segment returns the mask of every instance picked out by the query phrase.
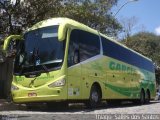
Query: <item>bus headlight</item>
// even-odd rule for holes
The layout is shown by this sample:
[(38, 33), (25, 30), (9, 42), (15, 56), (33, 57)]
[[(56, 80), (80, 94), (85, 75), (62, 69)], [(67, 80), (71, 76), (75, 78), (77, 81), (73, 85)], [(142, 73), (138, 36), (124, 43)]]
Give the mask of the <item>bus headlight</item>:
[(55, 87), (64, 86), (65, 84), (65, 79), (64, 78), (59, 80), (58, 80), (48, 85), (48, 87)]
[(12, 84), (11, 89), (11, 91), (18, 90), (20, 89), (16, 86)]

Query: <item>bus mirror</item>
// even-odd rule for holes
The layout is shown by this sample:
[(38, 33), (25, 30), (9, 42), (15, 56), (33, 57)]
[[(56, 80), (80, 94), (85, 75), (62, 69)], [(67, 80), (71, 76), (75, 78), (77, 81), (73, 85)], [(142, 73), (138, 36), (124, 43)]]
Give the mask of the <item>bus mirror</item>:
[(8, 58), (9, 57), (15, 56), (17, 47), (17, 42), (18, 44), (19, 40), (22, 40), (22, 37), (19, 35), (12, 35), (8, 37), (4, 40), (3, 50)]

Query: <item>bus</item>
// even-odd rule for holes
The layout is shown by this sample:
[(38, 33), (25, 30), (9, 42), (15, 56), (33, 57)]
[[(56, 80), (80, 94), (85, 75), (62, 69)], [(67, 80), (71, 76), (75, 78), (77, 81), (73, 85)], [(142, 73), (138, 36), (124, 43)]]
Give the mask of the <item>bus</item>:
[(14, 62), (13, 79), (11, 87), (11, 93), (14, 103), (30, 103), (41, 102), (49, 104), (58, 102), (67, 104), (73, 101), (84, 101), (88, 107), (94, 108), (98, 106), (100, 102), (106, 100), (109, 104), (116, 100), (122, 101), (123, 100), (129, 100), (143, 104), (145, 103), (149, 103), (150, 100), (155, 98), (156, 92), (155, 72), (153, 62), (148, 58), (140, 54), (99, 32), (83, 24), (68, 18), (54, 18), (42, 21), (36, 24), (25, 32), (22, 38), (21, 42), (19, 42)]

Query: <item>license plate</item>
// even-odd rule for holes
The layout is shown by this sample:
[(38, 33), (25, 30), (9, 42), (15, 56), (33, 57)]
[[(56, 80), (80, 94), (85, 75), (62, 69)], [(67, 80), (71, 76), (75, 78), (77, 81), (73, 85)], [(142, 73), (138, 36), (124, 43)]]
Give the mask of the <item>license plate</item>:
[(37, 95), (37, 93), (28, 93), (28, 97), (36, 97)]

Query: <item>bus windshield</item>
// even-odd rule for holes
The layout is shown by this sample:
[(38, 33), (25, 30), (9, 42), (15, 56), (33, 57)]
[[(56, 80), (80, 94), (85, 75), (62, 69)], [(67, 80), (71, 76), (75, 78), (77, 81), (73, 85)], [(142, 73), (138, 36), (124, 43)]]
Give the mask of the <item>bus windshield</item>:
[(33, 73), (33, 74), (37, 72), (39, 73), (44, 72), (48, 72), (52, 70), (59, 69), (61, 68), (62, 63), (64, 55), (64, 41), (59, 41), (58, 38), (58, 26), (51, 26), (47, 27), (41, 28), (27, 32), (24, 36), (24, 40), (17, 51), (14, 68), (14, 74), (23, 75)]

